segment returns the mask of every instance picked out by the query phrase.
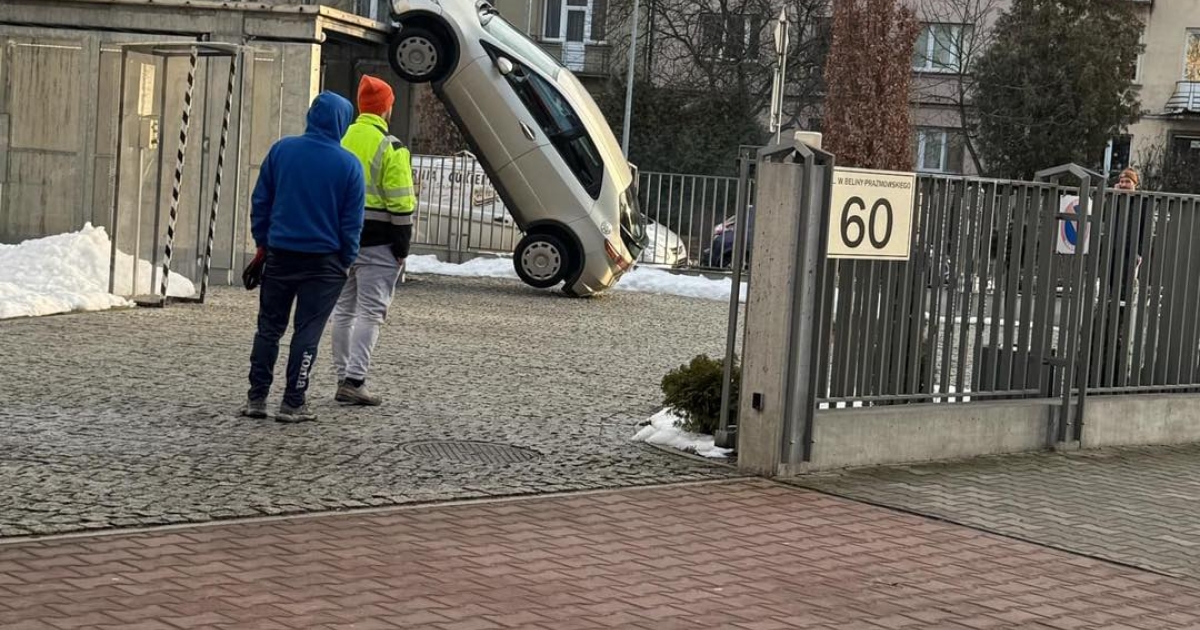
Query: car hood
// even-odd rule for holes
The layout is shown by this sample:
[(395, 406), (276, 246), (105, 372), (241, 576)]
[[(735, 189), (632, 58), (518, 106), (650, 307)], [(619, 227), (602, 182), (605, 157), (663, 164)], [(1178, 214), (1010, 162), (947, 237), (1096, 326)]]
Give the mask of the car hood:
[(561, 90), (571, 102), (596, 145), (604, 164), (612, 167), (607, 169), (614, 180), (617, 191), (623, 191), (632, 184), (632, 174), (629, 165), (609, 125), (594, 100), (586, 89), (570, 71), (559, 71), (556, 81)]

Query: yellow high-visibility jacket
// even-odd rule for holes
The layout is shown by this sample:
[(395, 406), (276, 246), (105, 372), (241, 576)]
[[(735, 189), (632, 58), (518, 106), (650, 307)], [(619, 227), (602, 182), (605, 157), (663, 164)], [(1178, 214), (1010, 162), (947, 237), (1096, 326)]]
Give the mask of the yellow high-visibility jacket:
[(387, 122), (380, 116), (364, 113), (350, 126), (342, 141), (342, 146), (357, 156), (363, 166), (365, 179), (365, 220), (361, 240), (361, 247), (391, 245), (397, 258), (405, 258), (408, 252), (417, 200), (414, 190), (410, 152), (400, 140), (389, 134)]

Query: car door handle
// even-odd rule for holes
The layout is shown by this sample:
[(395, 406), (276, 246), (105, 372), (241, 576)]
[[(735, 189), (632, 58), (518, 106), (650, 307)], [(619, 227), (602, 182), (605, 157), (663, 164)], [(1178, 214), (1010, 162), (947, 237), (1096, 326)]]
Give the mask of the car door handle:
[(522, 122), (520, 123), (521, 129), (523, 133), (528, 139), (532, 141), (536, 140), (536, 136), (534, 131), (526, 124)]

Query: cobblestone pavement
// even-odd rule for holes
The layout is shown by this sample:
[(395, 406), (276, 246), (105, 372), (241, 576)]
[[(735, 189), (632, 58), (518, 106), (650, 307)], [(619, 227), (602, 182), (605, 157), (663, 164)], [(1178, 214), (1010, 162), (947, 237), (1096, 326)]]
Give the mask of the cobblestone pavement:
[[(387, 400), (384, 407), (368, 410), (339, 408), (332, 400), (334, 380), (326, 336), (311, 397), (322, 420), (297, 427), (235, 417), (244, 394), (258, 294), (230, 288), (216, 291), (209, 304), (0, 322), (0, 522), (0, 536), (183, 522), (481, 496), (598, 488), (730, 476), (730, 469), (677, 457), (628, 441), (637, 424), (659, 409), (661, 375), (698, 353), (722, 351), (726, 308), (719, 302), (624, 292), (578, 301), (506, 281), (423, 276), (402, 284), (376, 354), (371, 386)], [(411, 441), (474, 440), (530, 448), (531, 461), (490, 464), (458, 460), (436, 453), (413, 453)], [(280, 395), (285, 350), (281, 354), (272, 406)]]
[(963, 462), (862, 469), (835, 474), (802, 476), (793, 483), (887, 506), (896, 507), (1040, 543), (1180, 576), (1200, 579), (1200, 445), (1172, 447), (1129, 448), (1059, 454), (1043, 453), (984, 458)]
[(682, 628), (874, 630), (902, 628), (1175, 629), (1200, 627), (1200, 589), (1196, 584), (1052, 550), (964, 528), (758, 480), (748, 480), (456, 505), (427, 506), (371, 513), (0, 544), (0, 626), (10, 630), (120, 629), (131, 630), (342, 628), (533, 629), (641, 628), (659, 630)]

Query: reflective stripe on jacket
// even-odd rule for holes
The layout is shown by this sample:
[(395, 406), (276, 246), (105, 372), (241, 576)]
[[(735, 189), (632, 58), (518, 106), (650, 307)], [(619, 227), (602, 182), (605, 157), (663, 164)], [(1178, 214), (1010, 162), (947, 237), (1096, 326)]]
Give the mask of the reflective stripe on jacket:
[(342, 146), (357, 156), (363, 167), (366, 183), (365, 220), (411, 226), (417, 203), (414, 191), (410, 152), (400, 140), (388, 134), (387, 123), (378, 115), (361, 113), (342, 140)]

